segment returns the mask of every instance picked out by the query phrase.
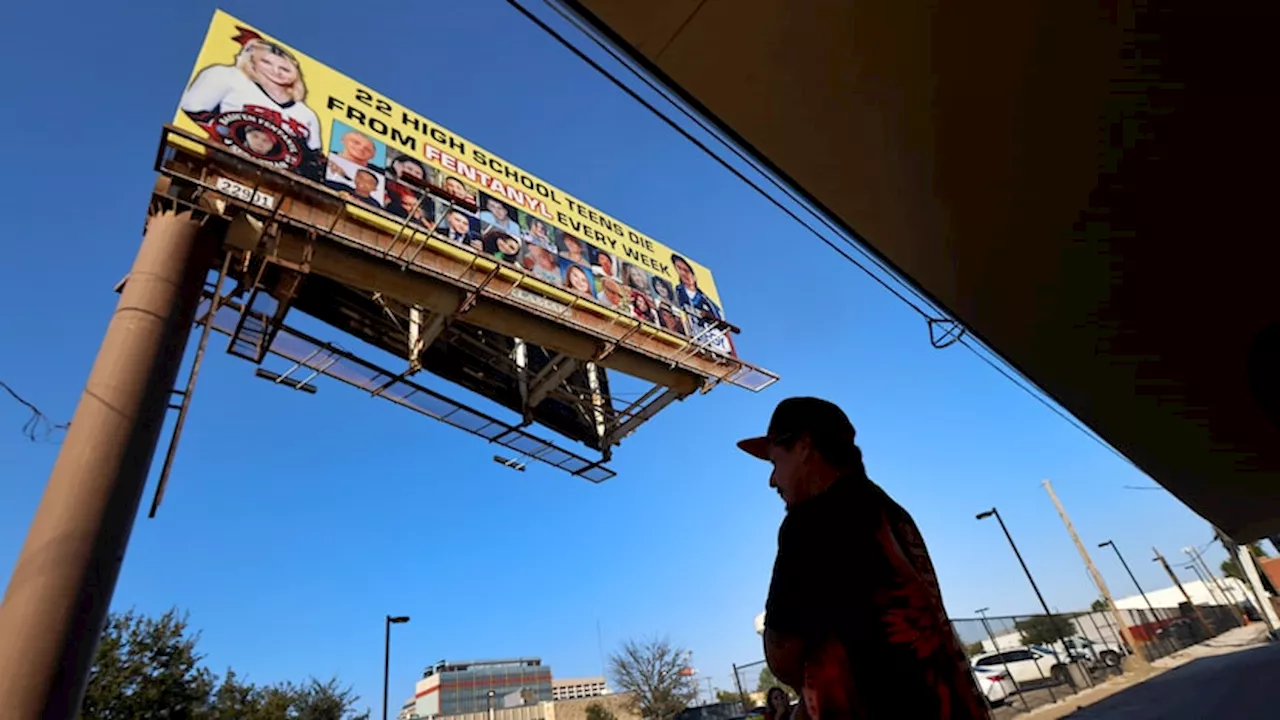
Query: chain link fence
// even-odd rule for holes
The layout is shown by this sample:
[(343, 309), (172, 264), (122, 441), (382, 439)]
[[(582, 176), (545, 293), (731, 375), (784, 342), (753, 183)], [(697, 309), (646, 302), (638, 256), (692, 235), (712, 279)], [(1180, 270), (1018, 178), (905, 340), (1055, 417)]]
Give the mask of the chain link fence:
[(1151, 662), (1243, 624), (1243, 620), (1234, 608), (1215, 606), (1192, 606), (1185, 604), (1178, 608), (1159, 608), (1119, 611), (1119, 618), (1133, 638), (1136, 648), (1126, 643), (1115, 616), (1108, 612), (1097, 612), (953, 619), (953, 627), (970, 657), (978, 683), (998, 718), (1011, 716), (1054, 701), (1097, 684), (1125, 671), (1135, 651)]
[[(1118, 611), (1121, 620), (1135, 641), (1136, 649), (1126, 642), (1115, 617), (1109, 612), (1089, 612), (1048, 615), (988, 616), (952, 620), (953, 627), (972, 664), (978, 685), (997, 720), (1011, 717), (1058, 700), (1123, 673), (1132, 663), (1129, 658), (1137, 651), (1149, 661), (1159, 659), (1245, 623), (1238, 609), (1227, 606), (1191, 606), (1184, 603), (1181, 607)], [(764, 693), (776, 682), (763, 660), (732, 666), (736, 689), (742, 696), (747, 711), (764, 705)]]

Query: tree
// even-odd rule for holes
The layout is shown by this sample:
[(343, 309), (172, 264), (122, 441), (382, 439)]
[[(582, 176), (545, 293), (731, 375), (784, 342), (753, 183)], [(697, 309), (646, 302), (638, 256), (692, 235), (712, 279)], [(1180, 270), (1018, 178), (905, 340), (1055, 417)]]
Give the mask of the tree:
[[(716, 699), (718, 703), (743, 703), (745, 698), (735, 690), (731, 690), (717, 689), (715, 693)], [(746, 710), (751, 708), (743, 708)]]
[[(1233, 578), (1242, 582), (1249, 582), (1235, 557), (1229, 557), (1220, 564), (1220, 570), (1225, 576)], [(1266, 558), (1270, 557), (1269, 553), (1262, 547), (1260, 543), (1253, 543), (1248, 546), (1251, 553), (1255, 558)]]
[(1109, 606), (1105, 599), (1099, 598), (1094, 600), (1090, 607), (1092, 612), (1104, 612), (1109, 610)]
[(692, 675), (688, 673), (688, 651), (674, 646), (664, 637), (641, 641), (629, 640), (609, 660), (610, 671), (617, 687), (624, 692), (630, 693), (633, 710), (646, 720), (668, 720), (688, 707), (698, 694)]
[(369, 711), (357, 715), (351, 710), (359, 699), (350, 687), (341, 687), (336, 677), (324, 683), (312, 678), (304, 686), (293, 690), (292, 720), (369, 720)]
[(1021, 632), (1023, 642), (1027, 644), (1049, 644), (1058, 642), (1064, 637), (1068, 637), (1078, 634), (1070, 619), (1057, 615), (1048, 616), (1040, 615), (1016, 621), (1014, 625)]
[(799, 695), (790, 687), (780, 682), (773, 674), (769, 667), (765, 665), (760, 672), (758, 681), (757, 692), (766, 693), (773, 687), (780, 687), (793, 699)]
[(92, 665), (81, 714), (87, 720), (108, 720), (161, 717), (182, 720), (201, 717), (215, 684), (215, 676), (199, 664), (203, 657), (196, 652), (197, 635), (187, 632), (187, 617), (172, 609), (157, 618), (146, 617), (131, 610), (109, 616)]
[(597, 702), (593, 702), (587, 706), (585, 710), (586, 720), (616, 720), (616, 716), (601, 704)]
[(245, 682), (230, 668), (222, 682), (200, 662), (204, 659), (195, 649), (200, 634), (188, 632), (187, 617), (172, 609), (155, 619), (131, 611), (110, 614), (92, 664), (81, 716), (85, 720), (122, 720), (164, 718), (168, 720), (368, 720), (370, 714), (353, 712), (358, 698), (335, 678), (323, 683), (313, 678), (300, 687), (288, 682), (262, 687)]
[(261, 704), (260, 691), (251, 684), (241, 683), (233, 669), (229, 669), (221, 684), (213, 694), (209, 706), (209, 720), (228, 720), (261, 715)]
[(967, 656), (971, 657), (985, 652), (985, 647), (981, 641), (976, 641), (965, 645), (965, 651)]

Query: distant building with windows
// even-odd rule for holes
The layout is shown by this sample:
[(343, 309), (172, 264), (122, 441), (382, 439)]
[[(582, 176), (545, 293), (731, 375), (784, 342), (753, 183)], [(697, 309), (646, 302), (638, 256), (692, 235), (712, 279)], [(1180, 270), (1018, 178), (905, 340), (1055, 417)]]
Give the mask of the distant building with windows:
[(553, 700), (558, 701), (598, 697), (609, 694), (605, 677), (591, 677), (589, 678), (565, 679), (552, 680), (552, 694)]
[(553, 700), (551, 668), (543, 665), (539, 658), (517, 658), (499, 660), (456, 662), (442, 661), (426, 669), (422, 678), (415, 685), (414, 699), (402, 708), (401, 717), (418, 718), (486, 713), (491, 709), (498, 711), (536, 705)]

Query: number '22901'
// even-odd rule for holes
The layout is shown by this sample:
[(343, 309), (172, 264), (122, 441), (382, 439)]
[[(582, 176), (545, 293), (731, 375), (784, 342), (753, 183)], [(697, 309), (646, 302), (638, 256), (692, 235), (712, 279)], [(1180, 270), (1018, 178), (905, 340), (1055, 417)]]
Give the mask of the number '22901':
[(227, 178), (217, 178), (214, 186), (217, 191), (240, 200), (250, 203), (255, 206), (270, 210), (275, 207), (275, 198), (270, 195), (260, 192), (255, 192), (251, 187)]

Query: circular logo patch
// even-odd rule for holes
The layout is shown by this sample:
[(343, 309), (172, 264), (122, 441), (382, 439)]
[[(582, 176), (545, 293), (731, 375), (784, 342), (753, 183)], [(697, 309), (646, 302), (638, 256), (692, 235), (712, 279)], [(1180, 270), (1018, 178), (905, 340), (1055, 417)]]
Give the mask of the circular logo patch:
[(300, 139), (288, 133), (270, 119), (245, 111), (236, 111), (222, 114), (212, 120), (208, 125), (227, 147), (236, 153), (269, 163), (275, 167), (296, 172), (304, 157)]

